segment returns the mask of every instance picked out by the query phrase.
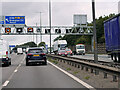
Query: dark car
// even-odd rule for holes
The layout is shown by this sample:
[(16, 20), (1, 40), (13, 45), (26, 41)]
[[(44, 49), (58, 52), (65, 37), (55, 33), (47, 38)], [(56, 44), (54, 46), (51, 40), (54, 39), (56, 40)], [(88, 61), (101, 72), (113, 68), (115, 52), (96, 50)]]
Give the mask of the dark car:
[(58, 55), (63, 56), (67, 56), (67, 52), (64, 50), (59, 50), (58, 53)]
[(44, 49), (38, 48), (30, 48), (28, 51), (28, 52), (26, 56), (26, 66), (30, 65), (28, 64), (37, 63), (35, 64), (39, 63), (43, 63), (41, 64), (47, 65), (47, 60), (46, 55), (43, 50)]
[[(2, 64), (1, 62), (2, 66), (7, 66), (11, 65), (11, 58), (2, 58)], [(1, 60), (1, 59), (0, 58), (0, 60)]]

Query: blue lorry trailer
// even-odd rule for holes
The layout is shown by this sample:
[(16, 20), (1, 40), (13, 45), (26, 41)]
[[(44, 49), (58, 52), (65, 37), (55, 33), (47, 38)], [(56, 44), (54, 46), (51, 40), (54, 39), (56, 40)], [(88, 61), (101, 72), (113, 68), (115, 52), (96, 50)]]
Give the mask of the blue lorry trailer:
[(117, 15), (105, 21), (104, 22), (104, 27), (105, 37), (106, 49), (107, 53), (111, 55), (111, 59), (115, 61), (113, 62), (119, 62), (120, 64), (120, 14)]

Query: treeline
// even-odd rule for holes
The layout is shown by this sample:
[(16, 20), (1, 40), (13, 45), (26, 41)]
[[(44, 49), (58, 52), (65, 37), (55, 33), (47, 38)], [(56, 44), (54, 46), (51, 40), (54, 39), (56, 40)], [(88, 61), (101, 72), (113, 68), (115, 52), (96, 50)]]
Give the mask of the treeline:
[(16, 45), (16, 47), (12, 50), (14, 50), (18, 48), (22, 48), (33, 47), (39, 47), (44, 46), (44, 48), (46, 44), (44, 43), (46, 42), (42, 42), (37, 45), (35, 42), (28, 42), (20, 45)]
[[(87, 45), (91, 45), (92, 36), (87, 36), (73, 35), (64, 35), (66, 36), (61, 37), (63, 36), (60, 36), (54, 39), (54, 41), (59, 40), (66, 40), (67, 41), (69, 46), (71, 46), (81, 43)], [(97, 42), (100, 43), (105, 43), (104, 27), (104, 21), (114, 16), (115, 16), (115, 14), (111, 14), (108, 16), (103, 16), (105, 17), (100, 16), (97, 20), (96, 18), (96, 24), (97, 38)], [(88, 22), (88, 26), (93, 26), (93, 22), (89, 23)]]

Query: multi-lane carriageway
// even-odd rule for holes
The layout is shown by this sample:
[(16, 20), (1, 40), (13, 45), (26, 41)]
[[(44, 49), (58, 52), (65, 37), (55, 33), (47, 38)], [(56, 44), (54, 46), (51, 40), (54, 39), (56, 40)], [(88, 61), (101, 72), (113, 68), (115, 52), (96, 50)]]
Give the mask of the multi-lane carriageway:
[(12, 65), (8, 67), (2, 67), (2, 84), (1, 88), (83, 88), (87, 90), (89, 89), (87, 88), (93, 88), (92, 86), (86, 83), (72, 75), (68, 73), (62, 69), (49, 62), (48, 61), (48, 65), (41, 65), (26, 66), (25, 63), (25, 54), (21, 55), (17, 55), (14, 53), (15, 54), (11, 54), (12, 61)]

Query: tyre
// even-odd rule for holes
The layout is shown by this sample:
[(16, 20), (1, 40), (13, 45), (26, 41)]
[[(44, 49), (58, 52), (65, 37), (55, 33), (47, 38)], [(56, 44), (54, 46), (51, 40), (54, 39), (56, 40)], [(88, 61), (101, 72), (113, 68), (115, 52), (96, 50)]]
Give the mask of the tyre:
[(113, 61), (116, 62), (117, 62), (117, 55), (115, 54), (113, 54)]
[(29, 64), (30, 63), (26, 62), (26, 66), (29, 66)]
[(85, 53), (82, 54), (85, 55)]
[(9, 66), (9, 62), (5, 64), (5, 66)]
[(11, 61), (10, 60), (9, 65), (11, 65)]
[(120, 52), (118, 55), (118, 63), (120, 63)]
[(42, 64), (47, 65), (47, 61)]

